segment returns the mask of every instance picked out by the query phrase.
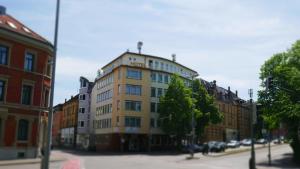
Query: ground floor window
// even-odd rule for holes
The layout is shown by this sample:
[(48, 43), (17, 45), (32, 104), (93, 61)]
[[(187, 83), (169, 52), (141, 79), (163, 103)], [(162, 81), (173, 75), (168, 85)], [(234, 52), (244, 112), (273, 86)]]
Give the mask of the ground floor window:
[(29, 124), (28, 120), (21, 119), (20, 121), (19, 119), (18, 130), (18, 140), (21, 141), (27, 141), (28, 137), (28, 130)]

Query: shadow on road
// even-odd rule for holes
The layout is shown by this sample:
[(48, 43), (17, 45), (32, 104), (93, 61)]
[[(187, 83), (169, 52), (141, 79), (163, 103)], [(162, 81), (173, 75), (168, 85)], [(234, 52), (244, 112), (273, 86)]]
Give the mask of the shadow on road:
[(187, 154), (188, 153), (184, 153), (176, 151), (162, 151), (146, 152), (118, 152), (104, 151), (100, 152), (83, 150), (73, 149), (65, 148), (61, 148), (57, 149), (56, 147), (55, 151), (61, 151), (65, 153), (77, 155), (84, 156), (120, 156), (137, 155), (141, 155), (158, 156), (175, 156)]
[(286, 153), (282, 155), (282, 158), (278, 159), (272, 160), (272, 165), (270, 166), (268, 165), (268, 161), (262, 162), (261, 163), (257, 163), (257, 166), (265, 167), (266, 168), (270, 167), (271, 169), (272, 167), (283, 169), (299, 169), (300, 167), (300, 166), (293, 162), (293, 154), (291, 153)]

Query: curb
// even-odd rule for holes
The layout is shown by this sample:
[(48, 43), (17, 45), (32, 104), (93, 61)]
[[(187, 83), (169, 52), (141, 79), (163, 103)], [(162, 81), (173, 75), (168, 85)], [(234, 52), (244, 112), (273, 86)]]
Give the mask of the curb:
[[(10, 160), (0, 161), (0, 166), (7, 166), (16, 165), (31, 164), (36, 164), (41, 162), (41, 159), (40, 158), (36, 158), (34, 159), (30, 159), (14, 160)], [(66, 158), (60, 157), (59, 158), (55, 158), (48, 160), (51, 162), (56, 162), (68, 160)]]
[[(234, 151), (226, 152), (222, 154), (211, 155), (210, 157), (220, 157), (228, 155), (236, 154), (244, 152), (251, 151), (251, 148), (246, 148), (248, 149), (238, 150)], [(263, 147), (259, 147), (255, 148), (255, 150), (264, 149), (264, 148), (268, 148), (268, 146), (261, 146)], [(273, 144), (275, 145), (271, 145), (271, 147), (283, 145), (286, 145), (284, 144)]]

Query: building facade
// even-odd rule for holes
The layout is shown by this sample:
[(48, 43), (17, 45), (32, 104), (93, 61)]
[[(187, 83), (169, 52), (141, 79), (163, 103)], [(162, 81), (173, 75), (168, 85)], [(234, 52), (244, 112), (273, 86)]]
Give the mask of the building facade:
[(39, 149), (44, 141), (45, 134), (43, 130), (46, 124), (44, 118), (47, 114), (51, 79), (51, 66), (48, 62), (52, 60), (53, 50), (53, 46), (45, 39), (8, 14), (6, 14), (6, 9), (0, 5), (0, 159), (33, 158), (39, 155)]
[(76, 137), (77, 133), (78, 115), (78, 107), (79, 103), (78, 101), (79, 95), (75, 95), (77, 96), (71, 96), (71, 99), (67, 100), (65, 100), (65, 102), (63, 105), (63, 111), (61, 127), (61, 145), (67, 147), (76, 147)]
[(86, 149), (90, 148), (89, 147), (90, 133), (90, 116), (91, 94), (92, 88), (94, 83), (89, 81), (88, 79), (84, 77), (80, 77), (80, 81), (79, 98), (78, 120), (77, 131), (77, 139), (76, 144), (77, 142), (77, 148)]
[(157, 112), (159, 101), (159, 97), (165, 93), (168, 87), (170, 80), (170, 75), (176, 73), (184, 79), (187, 85), (192, 76), (196, 76), (197, 72), (190, 69), (176, 62), (174, 58), (170, 60), (154, 56), (134, 53), (126, 52), (108, 64), (104, 66), (96, 79), (92, 90), (91, 109), (91, 114), (93, 121), (90, 126), (93, 133), (91, 144), (98, 150), (137, 151), (145, 151), (149, 145), (153, 148), (163, 145), (167, 146), (169, 143), (168, 138), (163, 138), (165, 137), (159, 127), (159, 121)]
[(234, 94), (231, 90), (229, 86), (227, 90), (223, 88), (216, 85), (216, 81), (210, 82), (201, 79), (202, 85), (203, 83), (209, 93), (215, 97), (216, 103), (219, 110), (223, 113), (224, 117), (223, 122), (219, 124), (212, 124), (208, 126), (205, 130), (204, 137), (203, 135), (202, 141), (209, 141), (213, 140), (220, 141), (241, 140), (245, 138), (250, 138), (250, 127), (251, 129), (250, 120), (250, 116), (251, 114), (249, 104), (244, 100), (238, 97), (238, 93), (237, 90)]
[(52, 133), (52, 145), (55, 146), (60, 146), (61, 144), (61, 131), (63, 119), (62, 120), (63, 116), (63, 105), (61, 104), (56, 105), (53, 109), (53, 116)]

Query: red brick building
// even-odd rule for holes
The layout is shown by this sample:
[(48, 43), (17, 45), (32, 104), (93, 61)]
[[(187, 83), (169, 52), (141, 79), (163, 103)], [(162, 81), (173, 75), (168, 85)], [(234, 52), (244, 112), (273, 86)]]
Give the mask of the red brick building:
[(27, 158), (37, 157), (42, 140), (45, 134), (42, 130), (46, 128), (45, 120), (45, 116), (48, 110), (49, 95), (51, 80), (51, 62), (53, 50), (52, 44), (11, 16), (7, 14), (5, 8), (0, 5), (0, 159)]

